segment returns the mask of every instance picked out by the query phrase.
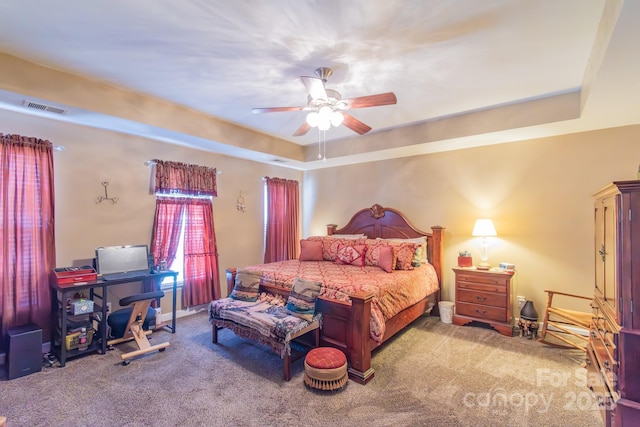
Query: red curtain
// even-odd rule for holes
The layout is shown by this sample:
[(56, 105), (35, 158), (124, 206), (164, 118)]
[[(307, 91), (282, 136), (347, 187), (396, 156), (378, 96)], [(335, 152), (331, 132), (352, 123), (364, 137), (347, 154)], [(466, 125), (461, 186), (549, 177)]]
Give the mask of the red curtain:
[(184, 199), (180, 198), (167, 198), (163, 197), (156, 200), (156, 207), (151, 248), (154, 258), (155, 264), (159, 265), (161, 261), (166, 261), (166, 265), (171, 265), (175, 258), (180, 239), (180, 235), (182, 224), (182, 218), (184, 210)]
[(220, 299), (220, 290), (217, 253), (214, 228), (212, 202), (206, 199), (186, 199), (184, 250), (184, 266), (185, 273), (183, 291), (183, 301), (185, 305), (190, 307), (207, 303), (214, 299)]
[(48, 337), (51, 307), (49, 281), (49, 275), (55, 263), (54, 202), (54, 175), (52, 145), (49, 141), (15, 135), (0, 135), (0, 217), (0, 302), (1, 336), (5, 336), (7, 329), (13, 326), (34, 323), (40, 326), (45, 332), (43, 336)]
[(265, 236), (265, 245), (264, 262), (266, 263), (298, 258), (299, 233), (298, 229), (299, 203), (299, 185), (298, 181), (276, 178), (266, 178), (267, 206), (267, 212)]

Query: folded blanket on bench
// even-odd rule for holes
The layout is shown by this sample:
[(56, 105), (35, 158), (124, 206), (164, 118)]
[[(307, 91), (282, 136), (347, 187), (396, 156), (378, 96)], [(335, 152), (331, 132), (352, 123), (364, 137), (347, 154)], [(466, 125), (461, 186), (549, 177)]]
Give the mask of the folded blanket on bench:
[[(319, 322), (322, 314), (316, 314), (311, 322), (292, 315), (286, 310), (285, 301), (281, 298), (262, 294), (258, 300), (254, 302), (244, 301), (228, 298), (212, 301), (209, 306), (209, 322), (213, 325), (229, 328), (236, 332), (242, 332), (238, 335), (250, 338), (263, 338), (259, 340), (266, 343), (271, 340), (283, 345), (278, 346), (281, 358), (292, 353), (290, 344), (291, 338), (314, 322)], [(256, 333), (255, 336), (247, 335), (247, 329)], [(241, 328), (233, 328), (238, 324)]]

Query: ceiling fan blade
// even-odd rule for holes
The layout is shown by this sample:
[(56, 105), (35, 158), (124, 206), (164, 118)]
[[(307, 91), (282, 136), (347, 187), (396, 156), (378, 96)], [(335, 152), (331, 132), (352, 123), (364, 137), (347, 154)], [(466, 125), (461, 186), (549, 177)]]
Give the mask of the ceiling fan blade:
[(369, 107), (388, 105), (396, 104), (397, 100), (396, 95), (392, 92), (378, 94), (347, 99), (345, 100), (348, 104), (350, 109), (364, 108)]
[(293, 135), (294, 136), (302, 136), (306, 134), (311, 128), (311, 126), (305, 121), (296, 131)]
[(307, 89), (309, 94), (314, 101), (319, 99), (324, 100), (328, 99), (323, 80), (319, 78), (306, 76), (301, 76), (300, 78)]
[(257, 114), (261, 113), (278, 112), (299, 111), (304, 109), (308, 107), (269, 107), (267, 108), (252, 108), (252, 113)]
[(342, 124), (357, 133), (362, 135), (368, 132), (372, 129), (371, 127), (362, 122), (350, 115), (344, 112), (341, 113), (344, 117)]

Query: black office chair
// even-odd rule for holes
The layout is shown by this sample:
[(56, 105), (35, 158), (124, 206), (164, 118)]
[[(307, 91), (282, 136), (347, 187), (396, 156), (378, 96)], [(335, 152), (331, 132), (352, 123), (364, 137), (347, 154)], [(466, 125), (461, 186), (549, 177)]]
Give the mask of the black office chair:
[(139, 349), (127, 353), (121, 354), (122, 364), (128, 365), (131, 358), (157, 350), (161, 352), (171, 344), (167, 342), (151, 346), (146, 335), (150, 335), (153, 331), (148, 329), (151, 321), (156, 316), (156, 312), (151, 306), (152, 301), (164, 296), (164, 292), (160, 291), (154, 291), (135, 295), (123, 298), (119, 302), (121, 306), (129, 306), (113, 313), (108, 316), (107, 322), (111, 329), (111, 339), (107, 341), (107, 345), (110, 346), (124, 342), (135, 340)]

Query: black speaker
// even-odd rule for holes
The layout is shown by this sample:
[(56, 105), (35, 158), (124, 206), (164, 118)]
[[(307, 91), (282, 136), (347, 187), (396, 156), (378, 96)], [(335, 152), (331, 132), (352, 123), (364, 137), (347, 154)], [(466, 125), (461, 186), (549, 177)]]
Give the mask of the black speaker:
[(42, 367), (42, 330), (34, 323), (29, 325), (19, 326), (8, 329), (7, 334), (7, 358), (6, 363), (7, 377), (9, 380), (28, 375), (32, 373), (41, 371)]

